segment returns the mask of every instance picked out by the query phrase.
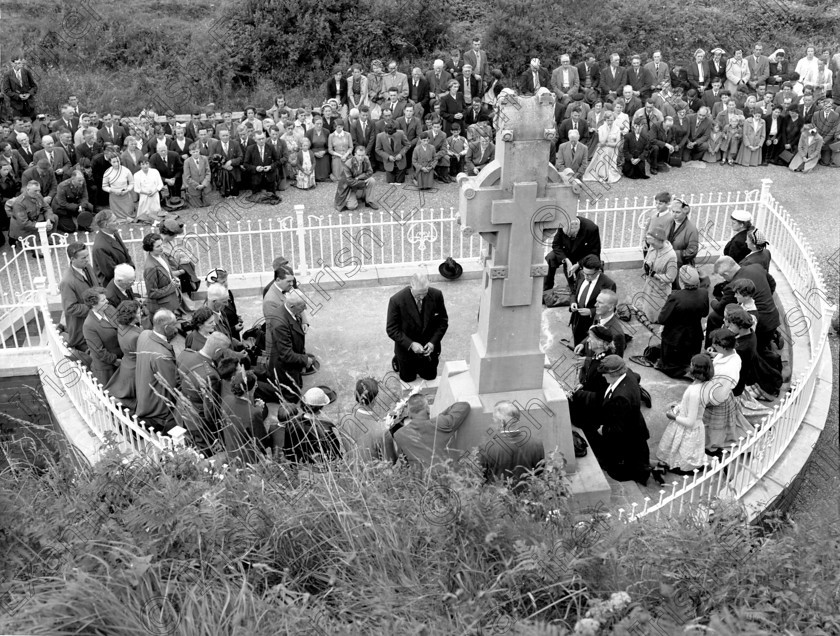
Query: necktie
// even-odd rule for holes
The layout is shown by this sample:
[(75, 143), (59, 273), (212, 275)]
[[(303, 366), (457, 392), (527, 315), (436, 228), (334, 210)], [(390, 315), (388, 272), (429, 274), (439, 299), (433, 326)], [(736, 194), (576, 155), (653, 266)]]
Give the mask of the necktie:
[(264, 150), (261, 146), (260, 151), (260, 157), (261, 163), (264, 159)]
[(573, 130), (577, 130), (577, 123), (575, 122), (573, 122)]
[(82, 271), (83, 271), (86, 280), (89, 286), (93, 287), (93, 282), (89, 273), (85, 267)]
[(365, 122), (362, 122), (361, 125), (361, 129), (363, 134), (363, 138), (366, 134), (366, 126)]
[(590, 283), (587, 279), (582, 286), (578, 298), (578, 304), (580, 305), (586, 303), (588, 291), (589, 289)]
[(534, 85), (535, 91), (539, 89), (540, 87), (539, 78), (539, 74), (536, 72), (534, 72)]
[(574, 155), (576, 151), (576, 143), (573, 143), (571, 147), (573, 156), (575, 156)]
[(607, 391), (604, 400), (605, 401), (609, 400), (613, 392), (612, 389), (612, 387), (609, 387)]
[(16, 71), (16, 76), (18, 83), (22, 85), (21, 73), (20, 71)]
[(51, 165), (53, 164), (53, 155), (50, 151), (47, 156), (48, 156), (48, 160)]
[(423, 310), (423, 306), (422, 308), (423, 303), (423, 299), (417, 298), (415, 298), (416, 303), (418, 310), (418, 312), (422, 318)]
[(228, 153), (228, 146), (227, 144), (223, 144), (223, 151), (226, 156)]
[(658, 74), (659, 68), (659, 64), (657, 64), (656, 63), (655, 68)]

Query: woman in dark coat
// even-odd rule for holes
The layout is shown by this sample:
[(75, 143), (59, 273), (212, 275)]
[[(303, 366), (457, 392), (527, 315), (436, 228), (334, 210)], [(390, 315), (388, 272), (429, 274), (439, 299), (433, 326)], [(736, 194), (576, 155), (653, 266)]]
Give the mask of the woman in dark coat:
[(311, 146), (311, 150), (315, 158), (314, 172), (316, 181), (329, 181), (331, 172), (331, 157), (328, 152), (328, 148), (329, 132), (323, 126), (323, 119), (319, 116), (313, 117), (313, 128), (307, 131), (305, 136), (310, 140)]
[(594, 326), (590, 328), (587, 343), (588, 354), (584, 360), (579, 372), (578, 384), (569, 395), (570, 417), (573, 425), (583, 430), (588, 434), (595, 432), (600, 424), (599, 418), (600, 410), (608, 385), (604, 377), (599, 370), (600, 361), (607, 355), (614, 352), (613, 337), (612, 333), (608, 328), (601, 326)]
[(153, 317), (159, 309), (169, 309), (177, 314), (181, 312), (181, 295), (179, 279), (174, 273), (163, 251), (163, 241), (161, 235), (156, 233), (145, 235), (142, 243), (143, 249), (147, 254), (144, 270), (144, 278), (148, 300), (149, 315)]
[(755, 323), (753, 317), (745, 310), (739, 306), (733, 304), (727, 306), (725, 313), (724, 326), (736, 335), (735, 349), (742, 362), (739, 380), (732, 393), (737, 397), (741, 399), (742, 407), (749, 406), (752, 402), (750, 396), (757, 396), (765, 401), (771, 401), (778, 397), (782, 383), (781, 373), (768, 364), (758, 353), (756, 335), (753, 329)]
[(463, 117), (464, 111), (463, 94), (458, 91), (458, 82), (454, 80), (450, 80), (448, 87), (450, 91), (440, 99), (440, 115), (444, 121), (444, 131), (448, 137), (451, 133), (452, 124), (457, 123), (464, 129)]
[(767, 248), (768, 243), (766, 238), (761, 231), (754, 227), (747, 232), (746, 239), (746, 244), (749, 252), (740, 263), (741, 268), (751, 264), (760, 264), (766, 271), (771, 293), (774, 293), (776, 288), (776, 281), (769, 272), (771, 262), (772, 258), (771, 253)]
[(708, 315), (709, 307), (708, 288), (699, 288), (700, 280), (698, 271), (693, 266), (685, 265), (679, 271), (680, 289), (671, 292), (660, 313), (658, 322), (663, 325), (661, 358), (654, 367), (673, 378), (683, 378), (688, 370), (692, 357), (701, 351), (703, 343), (703, 334), (702, 319)]
[(118, 325), (118, 342), (123, 354), (120, 365), (105, 388), (125, 407), (134, 412), (136, 405), (136, 397), (135, 374), (137, 359), (137, 342), (142, 330), (140, 326), (142, 318), (142, 310), (140, 304), (135, 301), (127, 300), (120, 303), (116, 310), (116, 321)]
[(223, 439), (229, 460), (238, 459), (245, 463), (256, 463), (264, 450), (262, 444), (266, 436), (264, 423), (268, 412), (264, 402), (259, 399), (254, 399), (254, 392), (256, 385), (256, 376), (251, 372), (246, 373), (239, 367), (231, 379), (226, 380), (220, 371), (222, 386)]

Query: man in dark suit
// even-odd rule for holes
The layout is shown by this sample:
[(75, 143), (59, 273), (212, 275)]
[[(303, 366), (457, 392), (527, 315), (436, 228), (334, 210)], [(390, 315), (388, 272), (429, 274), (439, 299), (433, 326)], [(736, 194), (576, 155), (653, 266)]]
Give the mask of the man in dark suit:
[(653, 77), (647, 69), (641, 65), (641, 57), (635, 54), (631, 59), (631, 66), (627, 74), (627, 82), (632, 88), (634, 94), (643, 102), (649, 98), (656, 83)]
[(69, 131), (72, 137), (78, 129), (79, 125), (79, 119), (74, 116), (72, 108), (67, 104), (61, 105), (61, 118), (51, 123), (51, 131), (56, 134), (64, 130)]
[(650, 141), (643, 131), (643, 121), (637, 118), (633, 123), (633, 130), (625, 135), (624, 140), (624, 162), (622, 171), (624, 176), (633, 179), (645, 179), (649, 178), (645, 171), (646, 160), (650, 149)]
[(424, 115), (429, 112), (430, 96), (430, 90), (428, 81), (424, 78), (420, 67), (415, 67), (409, 80), (409, 92), (408, 97), (409, 103), (413, 103), (420, 108), (416, 110), (415, 115), (422, 118), (421, 111)]
[(598, 65), (598, 62), (593, 53), (587, 53), (584, 57), (583, 62), (577, 65), (578, 75), (580, 82), (581, 90), (586, 87), (586, 78), (589, 77), (589, 87), (598, 90), (601, 80), (601, 69)]
[(421, 393), (408, 398), (406, 409), (406, 417), (394, 425), (389, 432), (397, 446), (399, 454), (404, 455), (410, 467), (424, 471), (438, 471), (449, 461), (456, 465), (461, 457), (461, 451), (451, 448), (450, 443), (471, 411), (469, 402), (456, 402), (440, 413), (432, 421), (427, 398)]
[(472, 97), (472, 102), (464, 113), (463, 122), (466, 127), (482, 122), (491, 122), (493, 115), (492, 110), (488, 106), (481, 103), (481, 97), (476, 95)]
[(616, 313), (616, 309), (618, 301), (618, 297), (615, 291), (602, 288), (595, 300), (595, 318), (592, 325), (607, 328), (611, 333), (616, 355), (623, 357), (626, 345), (627, 337)]
[(31, 167), (35, 163), (34, 154), (41, 148), (32, 145), (27, 134), (22, 132), (16, 134), (16, 144), (14, 144), (15, 149), (27, 167)]
[(58, 142), (57, 147), (60, 147), (64, 151), (68, 158), (71, 167), (77, 164), (75, 147), (72, 141), (72, 134), (67, 130), (63, 130), (58, 133)]
[(491, 69), (486, 51), (481, 49), (481, 39), (475, 36), (472, 40), (472, 48), (464, 53), (463, 58), (465, 64), (469, 64), (478, 76), (485, 79), (489, 76)]
[[(266, 146), (270, 146), (274, 154), (276, 171), (275, 192), (285, 191), (288, 186), (285, 176), (285, 167), (288, 162), (289, 151), (285, 141), (280, 138), (280, 131), (278, 126), (274, 125), (269, 129), (269, 138)], [(338, 119), (342, 126), (344, 120)], [(213, 146), (211, 146), (211, 155), (213, 151)]]
[(409, 285), (391, 297), (388, 308), (386, 331), (388, 335), (394, 342), (395, 360), (399, 370), (400, 379), (404, 382), (412, 382), (419, 376), (426, 380), (435, 380), (441, 349), (441, 342), (448, 328), (448, 317), (442, 292), (429, 286), (428, 276), (418, 273), (413, 276)]
[(272, 342), (269, 360), (269, 380), (280, 386), (283, 397), (290, 402), (299, 403), (301, 394), (303, 372), (312, 368), (316, 360), (315, 356), (305, 352), (305, 333), (301, 315), (306, 307), (305, 297), (296, 290), (291, 290), (285, 294), (283, 310), (279, 311), (277, 316), (272, 316)]
[(696, 160), (700, 160), (708, 149), (708, 143), (711, 133), (711, 120), (709, 117), (709, 109), (705, 107), (701, 107), (697, 113), (688, 116), (689, 126), (682, 157), (682, 161)]
[(716, 77), (712, 79), (711, 88), (703, 93), (701, 100), (703, 104), (712, 111), (716, 103), (721, 102), (721, 86), (722, 82), (720, 78)]
[(95, 156), (101, 151), (101, 146), (96, 140), (95, 135), (93, 131), (85, 129), (83, 133), (83, 142), (77, 145), (75, 149), (77, 160), (78, 161), (86, 159), (89, 166)]
[(46, 159), (55, 177), (57, 184), (68, 178), (72, 163), (71, 165), (69, 158), (61, 147), (57, 147), (52, 135), (46, 135), (41, 140), (43, 148), (35, 153), (33, 157), (36, 164), (42, 159)]
[(721, 256), (715, 264), (715, 272), (721, 276), (727, 284), (723, 288), (721, 298), (711, 301), (711, 308), (706, 325), (706, 347), (710, 346), (711, 342), (710, 336), (713, 331), (723, 326), (723, 318), (726, 305), (736, 302), (735, 295), (731, 288), (731, 283), (736, 280), (745, 279), (752, 281), (755, 286), (755, 293), (753, 297), (756, 305), (758, 321), (756, 328), (756, 335), (759, 354), (763, 352), (768, 346), (781, 322), (777, 306), (774, 301), (769, 282), (767, 270), (760, 264), (752, 264), (741, 267), (735, 260), (728, 256)]
[(604, 288), (616, 292), (616, 285), (614, 281), (603, 273), (601, 259), (591, 254), (584, 257), (580, 262), (580, 268), (577, 275), (576, 290), (570, 306), (571, 318), (570, 322), (572, 329), (574, 346), (580, 345), (585, 339), (589, 328), (594, 323), (596, 298)]
[(382, 109), (389, 109), (394, 120), (400, 118), (403, 114), (407, 102), (399, 96), (399, 90), (395, 87), (391, 87), (388, 92), (388, 98), (382, 105)]
[(156, 153), (150, 159), (150, 167), (158, 170), (162, 179), (168, 190), (168, 197), (180, 197), (183, 183), (183, 162), (176, 152), (169, 151), (164, 144), (158, 146)]
[(113, 279), (115, 266), (125, 263), (134, 268), (133, 259), (117, 228), (117, 219), (114, 213), (103, 210), (96, 215), (95, 224), (99, 231), (95, 235), (92, 250), (93, 269), (101, 286), (107, 287)]
[(539, 58), (533, 58), (530, 63), (529, 68), (524, 71), (520, 77), (519, 86), (521, 95), (534, 95), (540, 87), (550, 90), (550, 77), (548, 71), (542, 68)]
[[(89, 200), (83, 171), (77, 170), (72, 173), (71, 177), (57, 186), (56, 196), (51, 200), (51, 206), (58, 219), (56, 231), (73, 234), (77, 231), (90, 231), (90, 223), (94, 206)], [(84, 211), (88, 213), (80, 218), (80, 216)]]
[(553, 289), (555, 284), (555, 277), (557, 269), (562, 266), (570, 289), (574, 294), (576, 283), (576, 275), (581, 266), (580, 261), (588, 255), (594, 255), (600, 262), (601, 242), (599, 228), (594, 222), (584, 217), (578, 216), (570, 220), (568, 231), (562, 227), (556, 231), (552, 244), (552, 252), (547, 255), (548, 271), (544, 281), (544, 292)]
[(814, 102), (812, 90), (807, 87), (804, 91), (801, 104), (797, 108), (803, 125), (810, 123), (814, 115), (817, 111), (817, 107)]
[(172, 407), (178, 400), (174, 390), (181, 386), (173, 347), (171, 341), (178, 333), (177, 319), (174, 313), (167, 309), (159, 309), (153, 317), (152, 329), (143, 331), (138, 338), (136, 346), (137, 356), (135, 382), (137, 398), (136, 416), (154, 430), (167, 432), (177, 424)]
[(571, 114), (570, 118), (563, 120), (557, 128), (557, 141), (558, 145), (563, 143), (569, 140), (569, 132), (573, 130), (577, 130), (579, 135), (579, 141), (585, 144), (588, 142), (590, 133), (588, 125), (586, 121), (581, 118), (581, 108), (576, 106), (572, 108)]
[(366, 150), (366, 154), (373, 162), (376, 139), (376, 133), (374, 124), (370, 120), (370, 114), (368, 105), (362, 105), (359, 110), (359, 121), (351, 123), (350, 130), (351, 138), (354, 146), (363, 146)]
[(243, 163), (244, 168), (251, 178), (251, 189), (254, 194), (266, 190), (273, 193), (276, 179), (276, 170), (274, 153), (271, 147), (267, 145), (265, 133), (259, 132), (254, 135), (256, 143), (248, 148), (245, 152)]
[(422, 122), (415, 116), (413, 105), (405, 105), (404, 114), (395, 121), (397, 129), (402, 132), (408, 145), (406, 149), (405, 154), (407, 165), (408, 177), (411, 177), (412, 156), (423, 130)]
[(24, 65), (23, 57), (17, 57), (12, 60), (12, 68), (3, 76), (2, 91), (11, 109), (13, 115), (32, 119), (34, 112), (34, 97), (37, 93), (38, 86), (31, 72)]
[(636, 481), (645, 486), (650, 474), (648, 440), (650, 436), (645, 420), (641, 412), (641, 393), (636, 374), (627, 368), (622, 358), (616, 355), (608, 355), (601, 362), (599, 369), (608, 383), (608, 387), (599, 413), (600, 432), (595, 432), (589, 440), (602, 468), (616, 481)]
[(89, 253), (87, 247), (82, 243), (71, 243), (67, 248), (67, 253), (70, 263), (59, 285), (66, 332), (65, 338), (69, 347), (82, 351), (86, 351), (87, 347), (83, 333), (83, 327), (85, 319), (91, 309), (84, 301), (84, 295), (85, 291), (95, 286), (97, 280), (89, 262)]
[(185, 129), (185, 136), (193, 141), (197, 141), (199, 138), (198, 131), (204, 127), (204, 125), (201, 121), (201, 114), (200, 110), (194, 110), (191, 115), (191, 119)]
[(602, 97), (610, 96), (614, 98), (622, 93), (625, 85), (627, 85), (627, 76), (625, 67), (619, 67), (620, 57), (617, 53), (613, 53), (610, 58), (610, 64), (600, 73), (600, 82), (599, 86)]
[(122, 149), (126, 134), (124, 128), (115, 121), (112, 113), (105, 113), (102, 118), (102, 126), (99, 130), (98, 134), (98, 138), (101, 144), (110, 143), (114, 145), (118, 150)]
[(426, 73), (426, 78), (429, 88), (429, 92), (430, 102), (438, 100), (444, 95), (449, 92), (448, 84), (452, 77), (444, 68), (444, 62), (438, 58), (433, 64), (433, 69)]
[(110, 304), (114, 307), (118, 307), (121, 302), (128, 300), (142, 302), (140, 297), (133, 289), (133, 284), (136, 276), (135, 269), (127, 263), (114, 266), (113, 277), (110, 283), (106, 286), (106, 295)]
[(633, 94), (633, 89), (631, 85), (627, 84), (622, 88), (621, 96), (624, 101), (624, 106), (621, 112), (626, 113), (631, 123), (634, 119), (634, 116), (637, 111), (643, 108), (643, 101)]
[(643, 67), (651, 74), (654, 86), (660, 86), (666, 81), (670, 81), (670, 68), (668, 64), (662, 61), (662, 56), (661, 51), (654, 51), (652, 55), (652, 60)]
[(709, 87), (711, 79), (709, 66), (705, 59), (705, 52), (701, 49), (697, 49), (692, 63), (688, 64), (687, 71), (687, 78), (690, 88), (694, 88), (700, 95)]
[(394, 124), (390, 123), (386, 126), (385, 130), (377, 135), (375, 145), (376, 155), (386, 174), (386, 183), (404, 183), (406, 166), (406, 151), (409, 145), (402, 131), (398, 130)]
[(458, 91), (464, 95), (464, 108), (469, 108), (476, 97), (480, 100), (483, 96), (484, 91), (483, 80), (473, 72), (471, 64), (465, 64), (462, 68), (462, 73), (457, 79), (459, 86)]
[(24, 188), (29, 181), (37, 181), (40, 185), (40, 192), (43, 197), (46, 204), (50, 205), (56, 194), (58, 185), (55, 176), (47, 159), (40, 159), (36, 165), (25, 170), (21, 177), (21, 187)]
[(218, 169), (228, 171), (232, 177), (232, 182), (229, 195), (234, 196), (238, 193), (242, 178), (241, 171), (241, 167), (244, 157), (242, 149), (237, 142), (231, 140), (231, 133), (225, 129), (219, 131), (219, 140), (215, 146), (215, 152), (222, 156), (223, 163)]

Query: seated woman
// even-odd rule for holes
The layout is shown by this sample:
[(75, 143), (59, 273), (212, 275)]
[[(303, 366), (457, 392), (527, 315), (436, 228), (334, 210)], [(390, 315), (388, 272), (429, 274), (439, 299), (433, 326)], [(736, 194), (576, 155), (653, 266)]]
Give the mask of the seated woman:
[(618, 148), (623, 139), (619, 127), (614, 126), (615, 122), (615, 114), (611, 111), (606, 111), (604, 118), (604, 122), (598, 129), (598, 146), (582, 177), (582, 181), (597, 181), (608, 184), (618, 182), (621, 178), (621, 172), (618, 166)]
[(319, 387), (313, 387), (306, 391), (302, 397), (301, 407), (302, 411), (298, 416), (288, 422), (285, 429), (284, 446), (284, 453), (287, 460), (293, 463), (312, 463), (339, 458), (342, 454), (339, 440), (335, 432), (335, 425), (320, 415), (321, 410), (332, 402), (325, 391)]
[(753, 430), (752, 426), (743, 414), (733, 392), (739, 381), (741, 369), (741, 359), (735, 351), (736, 335), (728, 329), (723, 328), (712, 331), (711, 338), (712, 346), (709, 352), (712, 356), (714, 373), (708, 393), (709, 400), (703, 416), (706, 433), (706, 454), (722, 459), (722, 451), (726, 449)]
[(653, 470), (652, 476), (660, 485), (664, 484), (663, 475), (668, 471), (678, 474), (689, 474), (695, 469), (702, 467), (705, 460), (705, 438), (703, 418), (711, 391), (710, 382), (714, 376), (714, 367), (711, 357), (706, 353), (699, 353), (692, 357), (688, 374), (693, 381), (683, 394), (681, 401), (670, 405), (665, 417), (670, 420), (661, 438), (656, 455), (658, 463)]

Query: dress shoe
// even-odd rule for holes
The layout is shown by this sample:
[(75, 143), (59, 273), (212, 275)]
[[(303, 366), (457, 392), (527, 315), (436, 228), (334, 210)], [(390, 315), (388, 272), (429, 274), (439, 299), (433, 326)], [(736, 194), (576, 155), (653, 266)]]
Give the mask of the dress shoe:
[(651, 170), (650, 173), (651, 177), (653, 175), (657, 175), (658, 173), (658, 171), (656, 170)]
[(369, 208), (373, 210), (377, 210), (381, 207), (376, 203), (370, 202), (367, 202), (366, 205)]

